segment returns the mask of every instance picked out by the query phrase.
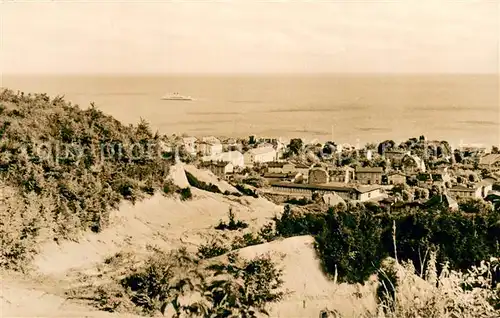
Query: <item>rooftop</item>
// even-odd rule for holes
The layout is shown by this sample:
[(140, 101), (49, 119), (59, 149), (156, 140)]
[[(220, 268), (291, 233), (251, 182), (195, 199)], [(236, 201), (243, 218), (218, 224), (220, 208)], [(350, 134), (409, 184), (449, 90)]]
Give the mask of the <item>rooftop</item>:
[(224, 167), (231, 163), (230, 162), (224, 161), (206, 161), (201, 164), (201, 166), (206, 167), (211, 166)]
[(495, 164), (495, 163), (500, 161), (500, 154), (488, 154), (480, 158), (479, 164), (486, 165), (490, 165)]
[(381, 167), (356, 167), (355, 171), (357, 172), (366, 173), (381, 173), (383, 172), (383, 168)]
[(343, 183), (331, 182), (333, 183), (315, 184), (301, 184), (286, 182), (276, 182), (271, 184), (271, 186), (276, 187), (296, 188), (316, 190), (328, 190), (342, 192), (353, 192), (363, 193), (368, 192), (382, 188), (378, 186), (348, 186)]
[(247, 154), (248, 153), (255, 155), (263, 154), (273, 152), (275, 152), (274, 148), (270, 147), (258, 147), (260, 148), (255, 148), (248, 150)]
[(406, 177), (406, 174), (405, 174), (400, 171), (392, 171), (388, 173), (387, 176), (390, 177), (395, 176), (399, 176)]
[(268, 167), (273, 168), (281, 168), (287, 163), (285, 162), (269, 162), (267, 165)]

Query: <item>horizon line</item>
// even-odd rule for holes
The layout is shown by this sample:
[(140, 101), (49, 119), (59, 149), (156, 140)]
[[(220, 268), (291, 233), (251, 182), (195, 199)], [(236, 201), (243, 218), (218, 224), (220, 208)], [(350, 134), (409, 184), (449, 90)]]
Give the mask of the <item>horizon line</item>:
[(30, 73), (26, 72), (14, 73), (3, 72), (0, 78), (5, 77), (45, 76), (58, 77), (72, 76), (89, 77), (99, 76), (102, 77), (119, 77), (117, 76), (130, 77), (140, 76), (155, 77), (209, 77), (252, 76), (500, 76), (500, 70), (495, 72), (61, 72), (56, 72), (52, 73), (46, 72), (36, 72)]

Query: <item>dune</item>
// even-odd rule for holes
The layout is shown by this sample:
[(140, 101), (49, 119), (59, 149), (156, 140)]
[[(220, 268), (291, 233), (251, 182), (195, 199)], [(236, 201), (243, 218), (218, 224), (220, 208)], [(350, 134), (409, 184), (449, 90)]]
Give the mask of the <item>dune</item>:
[(172, 180), (175, 185), (181, 188), (184, 188), (189, 187), (189, 183), (187, 179), (185, 174), (184, 165), (181, 161), (170, 167), (169, 176)]
[(101, 311), (78, 304), (67, 299), (46, 291), (41, 283), (28, 282), (25, 278), (21, 278), (14, 273), (10, 273), (2, 272), (0, 275), (2, 283), (0, 290), (0, 317), (55, 317), (68, 318), (72, 317), (77, 318), (85, 317), (92, 318), (138, 318), (138, 316), (126, 314), (118, 314)]
[(122, 250), (133, 250), (138, 253), (148, 245), (155, 245), (167, 249), (173, 249), (186, 246), (196, 250), (198, 245), (205, 243), (207, 235), (214, 232), (214, 227), (222, 219), (227, 219), (228, 209), (232, 208), (238, 218), (249, 223), (252, 228), (257, 228), (267, 222), (277, 213), (281, 211), (280, 207), (262, 198), (241, 197), (239, 198), (192, 189), (194, 198), (188, 201), (182, 201), (176, 198), (168, 197), (158, 194), (148, 199), (138, 202), (134, 206), (130, 203), (122, 203), (119, 209), (110, 213), (111, 225), (100, 233), (85, 232), (78, 241), (48, 242), (42, 245), (40, 252), (34, 259), (33, 264), (35, 268), (39, 273), (47, 275), (60, 275), (69, 271), (89, 267)]
[(359, 285), (338, 284), (325, 276), (320, 267), (320, 262), (316, 255), (314, 248), (314, 238), (310, 236), (299, 236), (244, 248), (239, 250), (239, 255), (248, 259), (267, 254), (274, 260), (283, 271), (283, 290), (287, 291), (287, 296), (280, 302), (269, 306), (271, 317), (318, 317), (322, 309), (337, 310), (345, 318), (349, 317), (358, 318), (368, 310), (375, 310), (376, 306), (374, 295), (375, 284), (369, 283), (363, 286)]

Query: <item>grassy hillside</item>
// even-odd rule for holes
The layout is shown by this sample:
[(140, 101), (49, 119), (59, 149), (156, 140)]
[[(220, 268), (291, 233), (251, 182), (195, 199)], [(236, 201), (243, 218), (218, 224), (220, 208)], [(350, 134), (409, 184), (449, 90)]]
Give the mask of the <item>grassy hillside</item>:
[(115, 207), (121, 199), (135, 201), (152, 194), (158, 189), (163, 189), (170, 163), (161, 155), (160, 136), (152, 133), (147, 123), (141, 120), (140, 124), (126, 126), (110, 116), (104, 114), (92, 105), (89, 109), (83, 110), (60, 97), (53, 98), (43, 94), (26, 94), (3, 89), (0, 94), (0, 231), (2, 247), (1, 267), (20, 268), (36, 250), (37, 241), (44, 239), (75, 239), (80, 231), (89, 229), (99, 233), (108, 223), (110, 209)]

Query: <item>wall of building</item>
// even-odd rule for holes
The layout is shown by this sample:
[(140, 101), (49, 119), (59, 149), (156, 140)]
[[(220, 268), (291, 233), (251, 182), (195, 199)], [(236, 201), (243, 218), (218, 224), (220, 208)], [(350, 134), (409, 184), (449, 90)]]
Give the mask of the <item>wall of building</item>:
[(402, 184), (406, 183), (406, 177), (402, 175), (391, 175), (393, 176), (388, 176), (388, 180), (389, 184)]
[(363, 193), (360, 193), (358, 196), (358, 200), (362, 201), (362, 202), (370, 200), (376, 198), (380, 197), (382, 194), (379, 189), (377, 189), (375, 190)]
[(381, 180), (382, 174), (380, 173), (356, 172), (356, 177), (357, 181), (363, 184), (381, 184)]
[(319, 184), (328, 183), (329, 181), (329, 177), (327, 172), (323, 169), (311, 169), (309, 172), (309, 176), (308, 180), (309, 184)]

